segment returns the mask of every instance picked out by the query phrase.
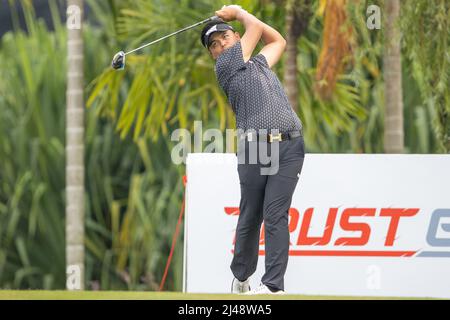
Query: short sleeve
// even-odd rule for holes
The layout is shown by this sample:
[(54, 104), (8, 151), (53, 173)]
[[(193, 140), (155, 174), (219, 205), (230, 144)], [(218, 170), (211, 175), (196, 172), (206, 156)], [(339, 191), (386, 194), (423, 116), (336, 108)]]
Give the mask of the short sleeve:
[(225, 50), (217, 57), (216, 61), (215, 70), (218, 81), (221, 87), (226, 91), (226, 85), (231, 77), (239, 70), (246, 67), (243, 57), (242, 49), (240, 40), (231, 47)]
[(270, 68), (266, 58), (263, 54), (260, 53), (251, 58), (252, 61), (261, 65), (265, 67)]

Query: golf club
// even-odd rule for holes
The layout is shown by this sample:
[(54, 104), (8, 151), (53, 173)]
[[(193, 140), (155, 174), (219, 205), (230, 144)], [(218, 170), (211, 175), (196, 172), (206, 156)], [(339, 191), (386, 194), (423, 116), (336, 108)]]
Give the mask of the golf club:
[(125, 59), (126, 55), (130, 54), (151, 45), (170, 37), (178, 34), (182, 32), (200, 25), (205, 23), (219, 19), (217, 16), (213, 16), (209, 18), (184, 28), (174, 32), (170, 34), (153, 41), (143, 45), (137, 48), (127, 52), (121, 51), (115, 54), (113, 58), (111, 63), (112, 67), (113, 68), (117, 70), (121, 70), (125, 68)]

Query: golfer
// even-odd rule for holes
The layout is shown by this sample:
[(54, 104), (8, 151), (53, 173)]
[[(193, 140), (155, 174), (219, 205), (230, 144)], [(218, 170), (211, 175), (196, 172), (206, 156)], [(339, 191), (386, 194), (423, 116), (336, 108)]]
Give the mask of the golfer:
[[(231, 287), (232, 293), (261, 294), (284, 294), (284, 277), (288, 263), (289, 245), (288, 213), (293, 195), (302, 169), (305, 152), (301, 121), (292, 109), (285, 92), (277, 76), (271, 69), (279, 60), (285, 50), (286, 40), (278, 32), (235, 4), (223, 8), (215, 13), (222, 21), (218, 20), (208, 23), (202, 30), (201, 41), (215, 61), (215, 70), (218, 83), (225, 93), (236, 117), (236, 126), (238, 130), (238, 158), (245, 161), (238, 161), (238, 172), (241, 190), (240, 213), (236, 230), (236, 237), (231, 270), (234, 276)], [(256, 270), (259, 252), (260, 230), (264, 219), (265, 271), (260, 286), (251, 290), (248, 279)], [(246, 30), (242, 37), (227, 22), (236, 20), (241, 22)], [(252, 56), (254, 50), (261, 38), (265, 47), (256, 55)], [(268, 163), (262, 155), (261, 150), (269, 150), (265, 154), (270, 154)], [(256, 161), (252, 161), (255, 156), (251, 144), (257, 145)]]

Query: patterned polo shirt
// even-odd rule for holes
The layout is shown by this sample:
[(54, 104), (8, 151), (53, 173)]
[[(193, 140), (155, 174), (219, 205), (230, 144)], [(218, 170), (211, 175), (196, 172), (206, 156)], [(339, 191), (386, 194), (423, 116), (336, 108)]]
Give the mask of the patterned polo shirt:
[(244, 62), (240, 39), (237, 43), (223, 51), (216, 60), (215, 71), (218, 82), (225, 93), (232, 108), (236, 116), (236, 128), (246, 130), (252, 129), (255, 130), (265, 129), (269, 132), (276, 129), (281, 133), (297, 130), (302, 130), (302, 124), (299, 118), (292, 108), (282, 85), (277, 76), (270, 68), (264, 55), (260, 54), (254, 56), (246, 62)]

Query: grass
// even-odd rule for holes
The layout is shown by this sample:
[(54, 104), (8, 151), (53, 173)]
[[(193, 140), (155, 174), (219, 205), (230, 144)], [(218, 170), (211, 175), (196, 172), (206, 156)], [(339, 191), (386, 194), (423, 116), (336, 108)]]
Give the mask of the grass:
[(271, 299), (275, 300), (279, 299), (284, 300), (388, 300), (433, 299), (431, 298), (409, 298), (387, 297), (362, 297), (340, 296), (327, 296), (295, 295), (271, 296), (267, 295), (255, 296), (246, 296), (226, 294), (189, 294), (178, 292), (145, 292), (113, 291), (51, 291), (29, 290), (0, 290), (0, 300), (237, 300), (266, 300)]

